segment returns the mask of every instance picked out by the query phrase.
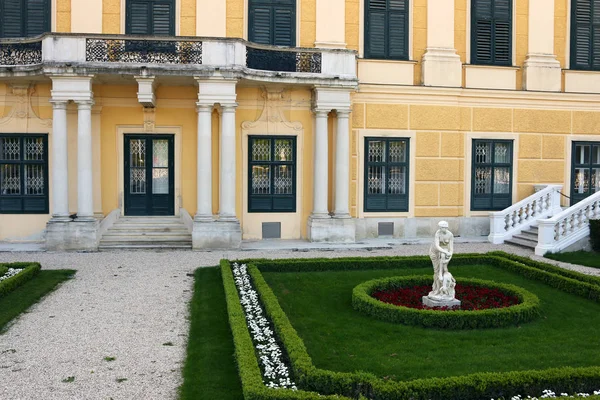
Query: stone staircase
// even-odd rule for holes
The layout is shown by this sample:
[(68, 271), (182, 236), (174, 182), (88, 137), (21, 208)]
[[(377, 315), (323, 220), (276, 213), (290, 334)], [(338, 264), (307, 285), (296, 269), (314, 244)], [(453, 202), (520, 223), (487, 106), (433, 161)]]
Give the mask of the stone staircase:
[(538, 226), (534, 225), (527, 230), (522, 231), (520, 234), (515, 235), (510, 239), (505, 240), (505, 243), (529, 249), (534, 250), (538, 243)]
[(191, 249), (192, 245), (192, 237), (188, 230), (179, 217), (171, 216), (152, 216), (136, 217), (126, 216), (118, 219), (102, 236), (99, 243), (99, 250), (128, 249)]

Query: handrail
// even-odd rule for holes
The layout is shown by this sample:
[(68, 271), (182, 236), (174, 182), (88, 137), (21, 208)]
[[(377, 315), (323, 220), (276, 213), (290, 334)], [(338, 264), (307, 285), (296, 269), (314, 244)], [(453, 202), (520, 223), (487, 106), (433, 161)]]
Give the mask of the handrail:
[(589, 235), (589, 219), (600, 219), (600, 192), (597, 192), (574, 205), (550, 218), (539, 221), (539, 227), (538, 244), (534, 252), (538, 255), (543, 255), (548, 252), (558, 252), (573, 244)]
[(528, 228), (540, 219), (556, 214), (561, 211), (560, 204), (560, 196), (559, 194), (562, 189), (563, 185), (548, 185), (547, 187), (501, 211), (495, 212), (490, 212), (490, 234), (487, 239), (492, 243), (500, 244), (514, 235)]

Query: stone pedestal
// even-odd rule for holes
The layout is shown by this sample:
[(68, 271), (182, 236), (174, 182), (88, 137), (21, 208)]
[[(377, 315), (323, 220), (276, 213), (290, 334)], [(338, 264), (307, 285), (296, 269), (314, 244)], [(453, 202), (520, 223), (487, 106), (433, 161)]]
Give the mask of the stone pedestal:
[(561, 92), (561, 87), (562, 72), (560, 63), (553, 54), (528, 54), (524, 64), (523, 73), (523, 90), (555, 92)]
[(422, 75), (422, 82), (425, 86), (448, 87), (460, 87), (462, 83), (462, 63), (459, 55), (457, 55), (454, 49), (442, 48), (428, 48), (423, 56), (422, 65), (423, 72)]
[(46, 232), (46, 249), (50, 251), (97, 251), (99, 242), (98, 235), (99, 222), (92, 218), (91, 220), (77, 221), (50, 220), (47, 225)]
[(455, 299), (441, 299), (443, 300), (432, 299), (427, 296), (423, 296), (422, 301), (425, 306), (432, 307), (442, 307), (455, 308), (459, 308), (461, 304), (461, 301), (454, 298)]
[(308, 239), (312, 242), (345, 243), (355, 243), (355, 221), (351, 218), (316, 218), (312, 216), (308, 218), (308, 227), (307, 231)]
[(194, 250), (211, 249), (239, 249), (241, 245), (242, 235), (241, 227), (239, 221), (214, 221), (210, 222), (194, 221), (192, 235), (192, 247)]

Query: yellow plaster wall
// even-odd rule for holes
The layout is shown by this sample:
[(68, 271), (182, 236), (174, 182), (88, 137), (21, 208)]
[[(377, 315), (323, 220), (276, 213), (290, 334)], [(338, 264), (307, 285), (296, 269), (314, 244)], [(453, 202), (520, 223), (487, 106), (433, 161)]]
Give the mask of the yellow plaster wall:
[(121, 12), (121, 0), (103, 0), (103, 4), (102, 11), (103, 15), (102, 20), (102, 32), (105, 34), (118, 34), (122, 33), (121, 30), (120, 16)]
[(414, 70), (414, 85), (421, 85), (421, 61), (427, 45), (427, 0), (414, 0), (413, 5), (413, 60), (417, 61)]
[(567, 14), (568, 6), (568, 0), (555, 0), (554, 9), (555, 14), (554, 27), (554, 52), (562, 68), (566, 68), (566, 45), (568, 32), (567, 31), (567, 24), (568, 18)]
[(244, 37), (244, 0), (226, 0), (226, 33), (227, 37), (233, 37), (240, 38)]
[[(528, 50), (528, 22), (529, 0), (518, 0), (516, 3), (516, 38), (515, 42), (516, 52), (516, 66), (523, 67)], [(517, 72), (516, 85), (516, 89), (520, 90), (522, 86), (523, 71), (520, 68)]]
[(180, 36), (192, 36), (196, 35), (196, 0), (181, 0), (180, 30)]
[(71, 0), (56, 0), (56, 32), (71, 32)]
[(457, 53), (460, 57), (462, 63), (466, 63), (466, 56), (467, 34), (467, 0), (455, 0), (455, 27), (454, 38), (455, 48)]
[(346, 5), (345, 14), (345, 25), (346, 47), (349, 49), (359, 51), (359, 36), (360, 14), (360, 4), (359, 0), (346, 0), (345, 7)]
[(316, 0), (300, 0), (300, 24), (299, 28), (300, 36), (300, 41), (299, 46), (304, 47), (314, 47), (316, 39)]

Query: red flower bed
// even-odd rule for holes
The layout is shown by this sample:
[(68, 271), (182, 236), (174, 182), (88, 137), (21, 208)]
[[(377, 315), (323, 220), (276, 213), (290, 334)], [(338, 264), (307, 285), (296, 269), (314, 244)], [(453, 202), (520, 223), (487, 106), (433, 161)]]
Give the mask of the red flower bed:
[[(519, 299), (515, 296), (508, 295), (495, 288), (491, 288), (463, 285), (456, 285), (456, 298), (461, 301), (461, 310), (478, 310), (508, 307), (519, 303)], [(427, 295), (432, 287), (428, 285), (422, 285), (403, 288), (380, 291), (375, 291), (371, 296), (383, 302), (400, 306), (418, 309), (432, 309), (445, 311), (450, 309), (446, 307), (427, 307), (422, 304), (422, 297)]]

